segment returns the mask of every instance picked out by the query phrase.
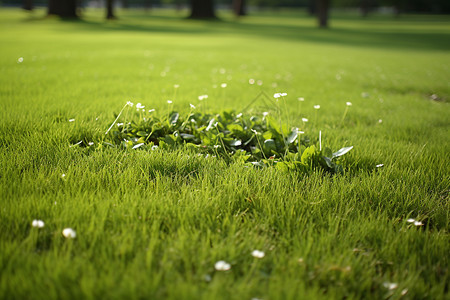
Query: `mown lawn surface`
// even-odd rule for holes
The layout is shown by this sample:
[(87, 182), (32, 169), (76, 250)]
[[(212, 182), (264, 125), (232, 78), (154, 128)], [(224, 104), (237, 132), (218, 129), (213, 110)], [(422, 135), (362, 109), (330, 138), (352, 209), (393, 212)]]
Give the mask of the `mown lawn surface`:
[[(260, 12), (238, 20), (223, 13), (221, 21), (204, 22), (183, 19), (186, 12), (156, 11), (119, 11), (117, 22), (103, 21), (103, 11), (87, 10), (80, 22), (44, 18), (44, 9), (28, 14), (17, 9), (0, 9), (0, 299), (417, 299), (449, 299), (449, 290), (450, 86), (450, 17), (437, 16), (372, 16), (367, 19), (343, 15), (333, 16), (330, 30), (318, 30), (313, 19), (298, 11)], [(343, 174), (286, 172), (273, 168), (259, 169), (198, 156), (184, 149), (170, 152), (110, 149), (89, 152), (72, 144), (83, 138), (100, 139), (126, 101), (139, 102), (159, 114), (167, 113), (167, 99), (171, 99), (176, 110), (188, 112), (190, 103), (205, 112), (243, 109), (262, 91), (268, 94), (287, 92), (285, 121), (300, 127), (317, 146), (320, 129), (323, 145), (336, 150), (347, 145), (355, 147), (342, 161), (347, 171)], [(257, 100), (246, 113), (270, 112), (273, 108)], [(228, 271), (215, 271), (214, 264), (222, 259), (231, 265)], [(76, 231), (76, 239), (65, 239), (61, 230), (70, 227)], [(43, 228), (31, 227), (35, 218), (46, 222)], [(256, 249), (266, 253), (262, 259), (250, 255)], [(342, 118), (347, 101), (353, 102), (343, 122)], [(418, 227), (406, 220), (411, 218), (424, 224)], [(199, 102), (198, 96), (208, 94), (208, 98)]]

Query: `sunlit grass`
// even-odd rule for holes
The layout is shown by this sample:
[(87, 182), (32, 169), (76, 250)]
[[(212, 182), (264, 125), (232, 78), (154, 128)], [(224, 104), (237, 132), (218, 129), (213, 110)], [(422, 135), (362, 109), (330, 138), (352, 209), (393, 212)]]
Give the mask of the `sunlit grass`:
[[(448, 297), (449, 209), (449, 84), (450, 46), (448, 17), (407, 16), (397, 19), (377, 15), (364, 20), (355, 17), (335, 16), (330, 31), (315, 29), (315, 21), (303, 12), (256, 13), (239, 21), (223, 13), (221, 21), (205, 23), (183, 19), (184, 15), (166, 11), (120, 11), (118, 22), (105, 22), (101, 11), (86, 11), (82, 22), (43, 19), (44, 10), (29, 14), (13, 9), (0, 10), (0, 198), (0, 299), (139, 299), (143, 298), (182, 299), (444, 299)], [(342, 160), (352, 170), (344, 175), (288, 173), (271, 168), (262, 170), (211, 158), (200, 157), (182, 149), (170, 152), (108, 149), (88, 153), (79, 147), (69, 147), (82, 139), (103, 136), (126, 101), (142, 104), (148, 113), (165, 114), (171, 108), (187, 114), (192, 107), (205, 112), (219, 112), (226, 109), (262, 113), (275, 109), (260, 99), (248, 106), (262, 90), (270, 95), (287, 92), (285, 120), (308, 133), (318, 146), (320, 130), (324, 147), (355, 146)]]

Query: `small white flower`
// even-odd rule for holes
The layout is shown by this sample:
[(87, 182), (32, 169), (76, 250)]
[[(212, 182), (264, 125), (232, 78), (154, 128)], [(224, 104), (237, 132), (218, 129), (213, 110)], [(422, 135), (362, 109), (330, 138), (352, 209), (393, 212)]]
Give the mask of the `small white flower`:
[(131, 101), (127, 101), (126, 105), (132, 107), (134, 105)]
[(197, 108), (192, 104), (190, 104), (190, 107), (193, 109)]
[(180, 85), (178, 84), (174, 84), (174, 88), (176, 89), (180, 87)]
[(63, 178), (65, 178), (66, 174), (63, 173), (61, 176)]
[(208, 98), (208, 95), (200, 95), (199, 97), (198, 95), (198, 100), (200, 100), (200, 101)]
[(265, 254), (263, 251), (257, 250), (253, 250), (255, 251), (252, 251), (251, 255), (256, 258), (262, 258), (266, 255)]
[(346, 102), (347, 107), (348, 106), (352, 106), (352, 103), (350, 102)]
[(67, 121), (72, 122), (76, 121), (74, 120), (76, 119), (70, 119)]
[(238, 113), (240, 114), (236, 115), (236, 118), (241, 118), (242, 117), (242, 113)]
[(249, 79), (249, 84), (253, 85), (255, 83), (255, 79)]
[(251, 130), (254, 134), (258, 134), (258, 132), (256, 130), (252, 129)]
[(310, 121), (306, 118), (302, 118), (302, 122), (307, 122)]
[(287, 93), (275, 93), (274, 96), (274, 98), (277, 98), (287, 96)]
[(45, 225), (43, 221), (41, 220), (33, 220), (32, 223), (32, 227), (39, 228), (43, 228)]
[(119, 123), (115, 124), (119, 127), (119, 126), (123, 126), (125, 124), (123, 123)]
[(89, 147), (90, 146), (94, 145), (94, 142), (88, 142)]
[(231, 265), (230, 264), (226, 262), (221, 260), (222, 261), (217, 261), (214, 266), (217, 271), (227, 271), (231, 269)]
[(304, 97), (300, 97), (299, 96), (298, 101), (303, 102), (305, 100)]
[(383, 122), (381, 118), (380, 120), (379, 118), (378, 123), (382, 123)]
[(136, 109), (142, 109), (146, 107), (141, 104), (142, 103), (137, 103), (136, 105)]
[(384, 166), (384, 164), (377, 164), (376, 167), (379, 168)]
[(420, 221), (418, 221), (412, 218), (411, 218), (407, 219), (408, 224), (409, 223), (412, 223), (416, 226), (423, 226), (424, 224)]
[(17, 61), (18, 63), (22, 63), (23, 61), (23, 57), (19, 57)]
[(398, 286), (398, 284), (397, 283), (385, 282), (384, 281), (383, 286), (389, 290), (393, 290), (397, 288)]
[(172, 101), (171, 100), (167, 100), (168, 105), (169, 104), (172, 104)]
[(150, 113), (155, 111), (155, 109), (150, 109), (148, 112)]
[(64, 237), (72, 239), (76, 237), (76, 232), (71, 228), (65, 228), (62, 232), (62, 233)]
[(214, 145), (214, 148), (217, 149), (221, 146), (219, 145)]
[(158, 149), (158, 145), (153, 145), (151, 149), (152, 150), (157, 150)]
[(265, 117), (270, 113), (267, 112), (263, 112), (263, 117)]
[(407, 294), (408, 293), (408, 289), (404, 289), (401, 291), (401, 295), (403, 296)]
[(257, 83), (258, 86), (262, 86), (263, 82), (262, 80), (258, 80)]
[(314, 109), (318, 109), (316, 110), (320, 109), (320, 105), (314, 105)]
[(222, 83), (221, 86), (221, 88), (226, 88), (227, 87), (227, 83)]

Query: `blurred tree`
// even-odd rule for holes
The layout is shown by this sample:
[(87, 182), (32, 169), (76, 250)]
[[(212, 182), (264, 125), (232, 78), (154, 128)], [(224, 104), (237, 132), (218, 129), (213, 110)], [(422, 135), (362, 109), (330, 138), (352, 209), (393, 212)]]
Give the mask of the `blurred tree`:
[(121, 1), (122, 5), (122, 8), (126, 9), (129, 8), (129, 1), (127, 0), (123, 0)]
[(360, 7), (361, 13), (363, 17), (367, 17), (370, 11), (376, 4), (374, 0), (360, 0)]
[(330, 0), (316, 0), (316, 10), (318, 19), (319, 27), (323, 28), (327, 28), (328, 26), (328, 16)]
[(151, 0), (144, 0), (144, 9), (147, 11), (151, 9), (152, 7), (152, 5)]
[(233, 0), (233, 10), (235, 15), (238, 16), (244, 16), (247, 14), (246, 11), (246, 1), (244, 0)]
[(78, 17), (77, 12), (77, 0), (49, 0), (48, 3), (48, 15), (55, 15), (66, 18), (76, 18)]
[(114, 0), (106, 0), (106, 12), (107, 10), (106, 18), (110, 20), (113, 19), (117, 19), (115, 15), (114, 14)]
[(33, 10), (33, 0), (24, 0), (23, 3), (23, 4), (22, 8), (26, 10), (30, 10), (29, 11)]
[(308, 12), (310, 16), (312, 16), (316, 14), (316, 5), (315, 0), (309, 0), (308, 4), (307, 8), (308, 6)]
[(214, 5), (213, 0), (191, 0), (191, 11), (190, 18), (197, 19), (209, 19), (216, 18), (214, 10)]

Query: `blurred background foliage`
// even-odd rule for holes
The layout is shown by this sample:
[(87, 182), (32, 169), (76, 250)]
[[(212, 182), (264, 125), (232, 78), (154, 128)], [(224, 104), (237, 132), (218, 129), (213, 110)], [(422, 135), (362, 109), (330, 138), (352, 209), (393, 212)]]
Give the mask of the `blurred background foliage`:
[[(339, 8), (344, 9), (349, 8), (360, 9), (364, 14), (370, 11), (381, 11), (397, 13), (419, 13), (450, 14), (450, 0), (331, 0), (330, 3), (331, 8)], [(246, 5), (252, 9), (275, 9), (285, 7), (306, 8), (313, 14), (317, 0), (246, 0)], [(190, 7), (190, 0), (113, 0), (114, 7), (129, 8), (146, 8), (166, 6), (172, 6), (180, 8)], [(0, 5), (5, 6), (25, 6), (27, 2), (35, 6), (48, 6), (48, 0), (1, 0)], [(105, 7), (105, 0), (78, 0), (79, 7)], [(214, 0), (215, 8), (231, 8), (233, 5), (233, 0)]]

